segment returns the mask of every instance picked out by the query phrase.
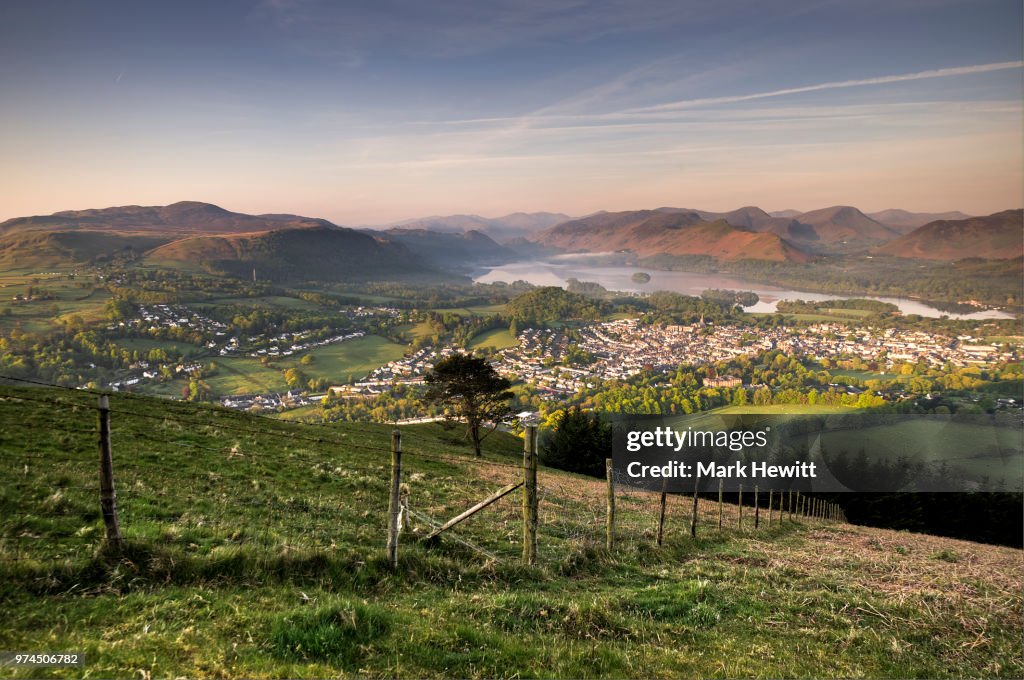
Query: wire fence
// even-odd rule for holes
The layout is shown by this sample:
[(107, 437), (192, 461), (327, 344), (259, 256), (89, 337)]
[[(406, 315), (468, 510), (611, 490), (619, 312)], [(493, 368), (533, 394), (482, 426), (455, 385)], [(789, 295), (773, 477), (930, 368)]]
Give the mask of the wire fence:
[[(108, 395), (108, 408), (102, 409), (96, 393), (72, 389), (0, 388), (0, 408), (8, 410), (4, 422), (18, 424), (0, 432), (0, 567), (60, 565), (71, 570), (97, 557), (111, 539), (101, 508), (103, 446), (111, 452), (115, 509), (124, 543), (166, 550), (200, 560), (230, 560), (243, 553), (272, 559), (292, 555), (365, 561), (384, 552), (388, 527), (392, 453), (391, 428), (294, 424), (215, 408), (199, 411), (171, 401), (155, 410), (150, 402), (126, 395)], [(515, 458), (476, 458), (450, 449), (442, 442), (403, 427), (399, 544), (408, 547), (502, 488), (524, 482), (524, 464)], [(555, 564), (580, 551), (609, 546), (608, 481), (539, 469), (535, 488), (537, 563)], [(518, 562), (523, 556), (529, 483), (483, 508), (423, 548), (482, 562)], [(690, 540), (695, 506), (691, 496), (667, 495), (663, 514), (660, 496), (612, 478), (615, 509), (612, 531), (615, 547)], [(761, 493), (758, 528), (749, 495), (742, 524), (739, 505), (698, 497), (696, 511), (698, 533), (766, 530), (767, 494)], [(110, 419), (109, 435), (105, 440), (100, 425), (105, 410)]]

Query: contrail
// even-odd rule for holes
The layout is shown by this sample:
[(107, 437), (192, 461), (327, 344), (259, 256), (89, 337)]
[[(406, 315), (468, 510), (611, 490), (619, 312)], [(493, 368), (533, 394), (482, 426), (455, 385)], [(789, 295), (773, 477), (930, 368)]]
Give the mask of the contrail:
[(1024, 61), (1012, 61), (978, 65), (940, 69), (904, 74), (852, 80), (829, 82), (806, 86), (742, 95), (692, 99), (639, 108), (629, 109), (623, 113), (641, 113), (684, 109), (707, 105), (731, 103), (817, 91), (936, 78), (983, 73), (1024, 67)]

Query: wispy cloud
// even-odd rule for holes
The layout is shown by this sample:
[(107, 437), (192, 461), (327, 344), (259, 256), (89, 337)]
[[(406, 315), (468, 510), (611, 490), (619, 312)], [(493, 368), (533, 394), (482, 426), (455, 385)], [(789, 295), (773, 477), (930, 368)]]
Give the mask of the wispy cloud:
[[(254, 19), (270, 23), (285, 34), (297, 39), (296, 46), (326, 52), (337, 49), (347, 54), (354, 50), (362, 54), (380, 50), (440, 58), (474, 56), (500, 50), (555, 42), (582, 44), (614, 36), (641, 34), (662, 30), (667, 26), (699, 25), (734, 14), (744, 5), (743, 0), (704, 0), (685, 2), (674, 0), (654, 0), (638, 3), (633, 0), (493, 0), (481, 3), (462, 0), (435, 0), (425, 3), (414, 0), (395, 0), (377, 3), (339, 3), (326, 0), (264, 0), (253, 10)], [(815, 6), (815, 0), (792, 0), (787, 4), (802, 7)]]
[[(512, 124), (512, 129), (519, 130), (540, 126), (554, 126), (564, 129), (572, 127), (592, 127), (597, 124), (628, 125), (652, 124), (656, 121), (676, 121), (680, 115), (696, 109), (805, 93), (957, 76), (972, 75), (1024, 67), (1024, 61), (1012, 61), (930, 70), (911, 73), (841, 81), (833, 81), (804, 86), (753, 93), (681, 100), (643, 107), (628, 108), (600, 113), (561, 112), (578, 106), (566, 106), (567, 101), (575, 104), (585, 101), (602, 89), (595, 88), (532, 112), (520, 115), (438, 120), (412, 120), (404, 124), (413, 126), (429, 126), (482, 128)], [(715, 112), (716, 117), (736, 115), (742, 117), (749, 116), (790, 115), (797, 118), (809, 115), (820, 115), (825, 110), (836, 116), (836, 107), (802, 107), (798, 109), (763, 109), (755, 111)], [(897, 107), (937, 106), (940, 102), (926, 101), (882, 105), (886, 110)], [(848, 115), (849, 111), (878, 104), (848, 105), (840, 107), (839, 115)], [(615, 88), (621, 87), (621, 83), (616, 79)], [(990, 107), (994, 102), (984, 102)]]
[(655, 112), (722, 104), (736, 103), (753, 100), (827, 90), (877, 85), (946, 77), (977, 74), (1024, 67), (1024, 61), (1013, 61), (930, 70), (904, 74), (849, 80), (825, 82), (812, 85), (748, 94), (683, 100), (627, 110), (623, 113), (636, 113)]

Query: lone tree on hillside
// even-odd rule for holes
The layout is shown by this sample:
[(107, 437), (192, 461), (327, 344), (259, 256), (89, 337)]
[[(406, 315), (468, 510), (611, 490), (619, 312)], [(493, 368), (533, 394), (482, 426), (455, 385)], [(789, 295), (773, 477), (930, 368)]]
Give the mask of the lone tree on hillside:
[[(481, 441), (496, 429), (498, 422), (510, 413), (508, 402), (512, 397), (511, 382), (500, 376), (486, 360), (467, 354), (457, 353), (438, 362), (424, 378), (429, 386), (425, 399), (443, 406), (447, 415), (467, 423), (467, 437), (473, 444), (476, 456), (481, 456)], [(494, 425), (486, 432), (481, 435), (481, 429), (485, 421), (493, 421)]]

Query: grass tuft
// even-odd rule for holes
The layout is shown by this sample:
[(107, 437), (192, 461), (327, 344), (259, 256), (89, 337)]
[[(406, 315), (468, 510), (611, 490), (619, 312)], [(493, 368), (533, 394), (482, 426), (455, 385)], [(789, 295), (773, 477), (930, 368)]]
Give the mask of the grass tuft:
[(366, 647), (388, 634), (394, 625), (392, 613), (378, 606), (343, 601), (332, 605), (297, 609), (278, 617), (270, 636), (270, 652), (280, 659), (327, 662), (345, 669), (357, 669)]

